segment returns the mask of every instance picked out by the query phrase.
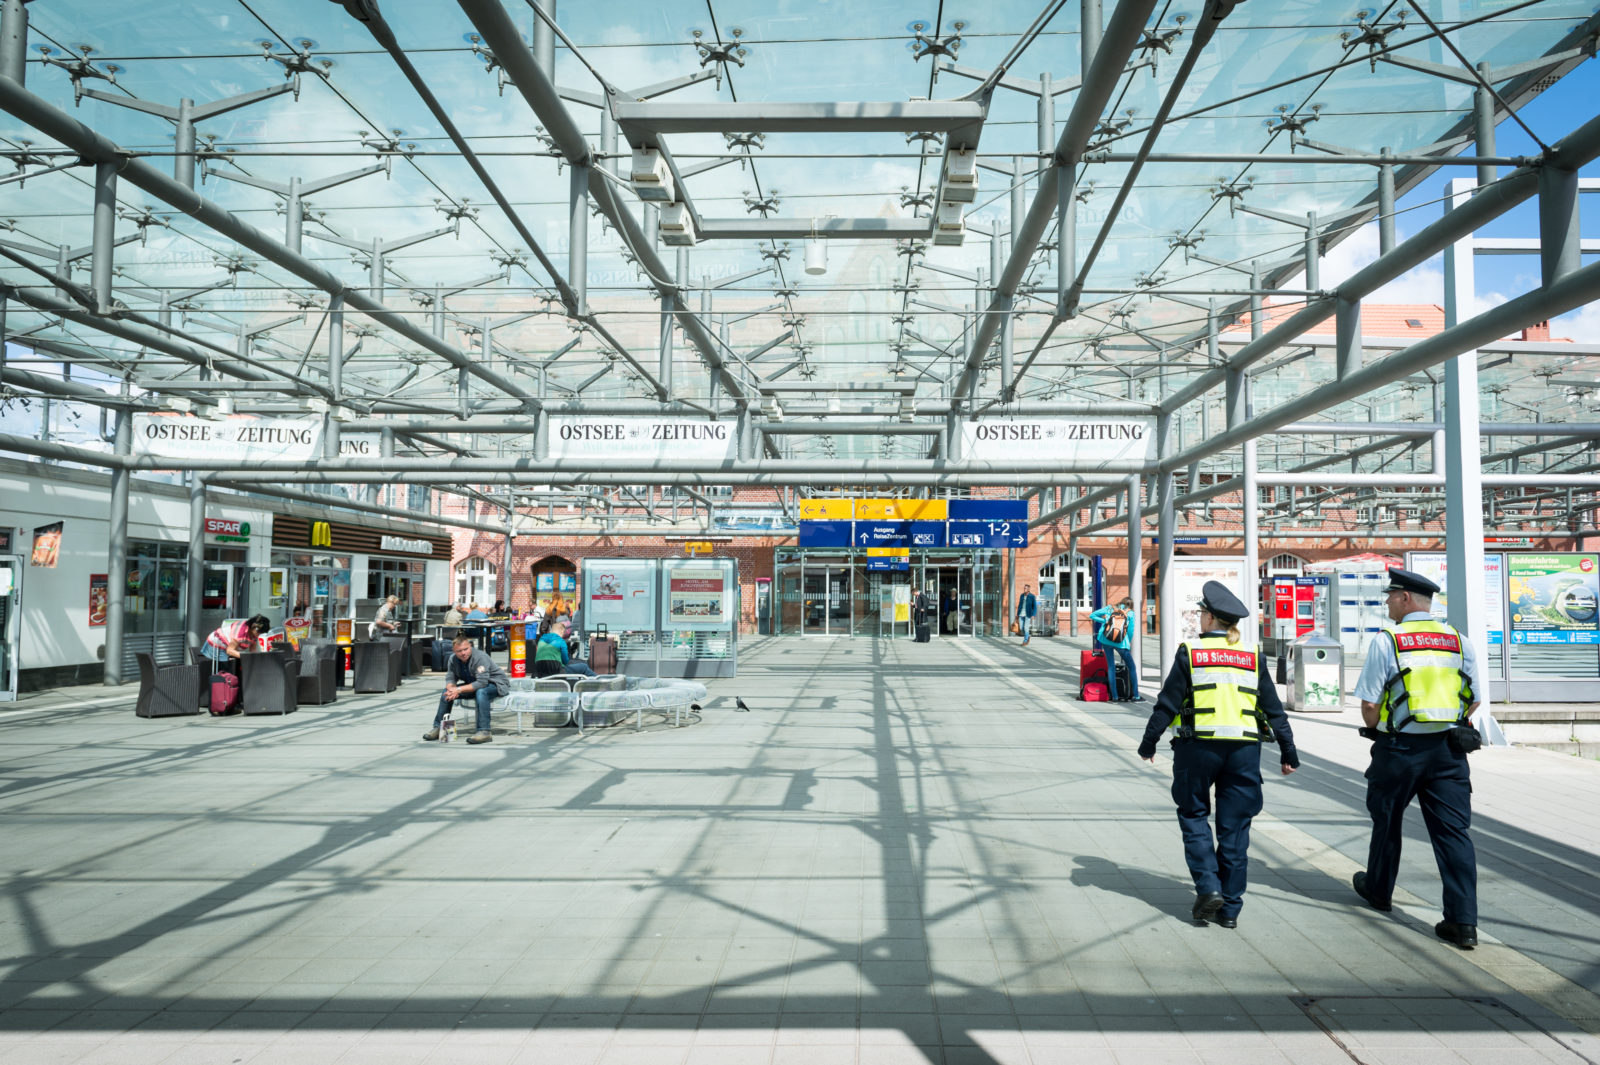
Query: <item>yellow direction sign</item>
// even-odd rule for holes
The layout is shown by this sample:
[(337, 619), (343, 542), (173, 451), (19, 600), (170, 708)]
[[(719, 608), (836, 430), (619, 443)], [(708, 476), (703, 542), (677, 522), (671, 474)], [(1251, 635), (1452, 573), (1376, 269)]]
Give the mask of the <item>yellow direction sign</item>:
[(685, 553), (689, 555), (710, 554), (714, 549), (714, 543), (706, 541), (686, 541), (683, 546)]
[(807, 520), (850, 521), (854, 515), (854, 501), (850, 499), (803, 499), (799, 501), (799, 520)]

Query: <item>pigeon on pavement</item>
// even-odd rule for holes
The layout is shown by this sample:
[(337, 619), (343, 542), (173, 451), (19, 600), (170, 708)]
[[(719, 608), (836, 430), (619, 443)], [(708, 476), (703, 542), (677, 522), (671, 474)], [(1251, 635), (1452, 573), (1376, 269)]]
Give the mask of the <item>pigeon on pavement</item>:
[(750, 709), (741, 697), (736, 697), (736, 706), (738, 711), (748, 712)]

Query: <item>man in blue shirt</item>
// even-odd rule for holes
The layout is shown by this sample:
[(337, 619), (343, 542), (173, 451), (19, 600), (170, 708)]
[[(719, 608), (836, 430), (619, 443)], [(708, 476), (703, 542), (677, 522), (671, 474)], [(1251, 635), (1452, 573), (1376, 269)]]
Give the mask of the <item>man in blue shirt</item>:
[(1016, 611), (1016, 620), (1025, 646), (1030, 641), (1032, 628), (1037, 614), (1037, 598), (1033, 593), (1031, 585), (1025, 585), (1023, 592), (1019, 598)]
[[(1108, 659), (1107, 680), (1111, 701), (1119, 701), (1117, 673), (1113, 651), (1120, 655), (1127, 668), (1131, 692), (1128, 699), (1135, 702), (1142, 701), (1138, 688), (1138, 672), (1131, 654), (1132, 627), (1134, 623), (1132, 597), (1124, 597), (1117, 607), (1105, 606), (1092, 612), (1089, 619), (1097, 625), (1095, 639), (1106, 650)], [(1116, 615), (1121, 615), (1121, 638), (1114, 641), (1108, 632), (1109, 624)]]

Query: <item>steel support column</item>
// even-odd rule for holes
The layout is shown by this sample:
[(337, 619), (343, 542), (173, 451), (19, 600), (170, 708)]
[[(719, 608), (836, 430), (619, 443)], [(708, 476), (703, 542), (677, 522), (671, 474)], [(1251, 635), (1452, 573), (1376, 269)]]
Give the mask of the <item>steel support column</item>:
[(588, 314), (587, 295), (587, 248), (589, 203), (588, 192), (590, 169), (588, 165), (573, 165), (570, 170), (569, 197), (570, 214), (569, 231), (568, 282), (574, 292), (577, 305), (575, 313), (579, 318)]
[(1539, 219), (1542, 284), (1549, 285), (1579, 268), (1582, 264), (1578, 175), (1576, 170), (1548, 164), (1539, 171)]
[(98, 315), (110, 315), (113, 306), (112, 288), (116, 209), (117, 165), (102, 161), (95, 166), (93, 192), (92, 254), (92, 276), (91, 285)]
[(329, 389), (335, 402), (342, 401), (342, 368), (344, 360), (344, 297), (342, 293), (336, 293), (331, 298), (330, 302), (328, 326), (328, 367)]
[(21, 86), (25, 81), (25, 65), (28, 34), (28, 16), (23, 0), (0, 0), (0, 78), (9, 78)]
[[(1394, 217), (1395, 213), (1396, 190), (1393, 164), (1381, 164), (1378, 169), (1378, 214), (1380, 255), (1388, 254), (1395, 245), (1396, 230)], [(1386, 146), (1380, 150), (1380, 155), (1386, 157), (1392, 154)]]
[[(1492, 156), (1496, 153), (1496, 112), (1494, 99), (1486, 84), (1491, 70), (1488, 62), (1479, 62), (1476, 67), (1486, 83), (1481, 84), (1474, 90), (1474, 126), (1477, 155), (1481, 157)], [(1480, 164), (1477, 168), (1477, 184), (1479, 188), (1486, 187), (1496, 181), (1498, 176), (1496, 166), (1492, 164)]]
[[(108, 516), (109, 528), (107, 566), (108, 580), (103, 673), (103, 681), (106, 686), (117, 686), (123, 682), (122, 662), (125, 625), (125, 604), (127, 584), (127, 532), (130, 484), (132, 471), (124, 466), (112, 468)], [(131, 412), (121, 411), (117, 415), (113, 452), (124, 459), (131, 453), (132, 433)]]
[[(207, 634), (201, 629), (201, 613), (203, 609), (204, 531), (207, 485), (205, 475), (194, 473), (189, 476), (189, 530), (186, 575), (186, 613), (185, 617), (186, 647), (199, 647)], [(113, 577), (120, 572), (115, 566), (111, 568)]]

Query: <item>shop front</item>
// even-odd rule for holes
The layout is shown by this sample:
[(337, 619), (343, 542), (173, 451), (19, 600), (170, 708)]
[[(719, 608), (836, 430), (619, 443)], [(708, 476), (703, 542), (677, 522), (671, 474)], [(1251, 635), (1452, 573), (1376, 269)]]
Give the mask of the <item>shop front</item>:
[(780, 547), (775, 554), (771, 632), (794, 635), (844, 635), (888, 638), (912, 636), (911, 607), (917, 591), (925, 591), (935, 614), (930, 623), (937, 636), (1003, 636), (1006, 612), (1000, 550), (908, 549), (899, 565), (865, 549), (814, 550)]
[(267, 614), (276, 626), (290, 616), (305, 619), (312, 637), (336, 638), (336, 623), (343, 618), (368, 623), (389, 594), (400, 598), (397, 620), (422, 626), (428, 604), (443, 605), (449, 598), (450, 539), (414, 528), (369, 526), (280, 514), (274, 520), (272, 565), (280, 595), (273, 600), (275, 611)]

